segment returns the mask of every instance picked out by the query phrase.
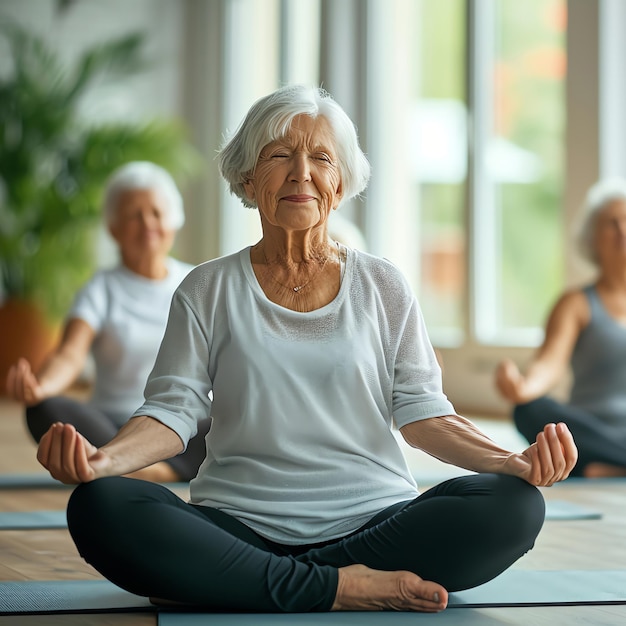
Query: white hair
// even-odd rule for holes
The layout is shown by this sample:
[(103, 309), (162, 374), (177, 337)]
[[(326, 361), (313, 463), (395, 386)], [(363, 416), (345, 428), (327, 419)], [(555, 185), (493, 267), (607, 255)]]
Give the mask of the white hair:
[(151, 162), (145, 161), (134, 161), (121, 166), (112, 173), (105, 186), (103, 205), (103, 211), (107, 225), (111, 226), (115, 221), (117, 212), (119, 196), (125, 191), (143, 189), (149, 189), (155, 191), (164, 201), (163, 209), (168, 227), (177, 230), (181, 228), (185, 220), (182, 197), (172, 176), (163, 168)]
[(313, 118), (321, 115), (329, 122), (336, 145), (343, 192), (342, 199), (346, 200), (358, 195), (366, 188), (370, 175), (370, 165), (359, 145), (355, 126), (340, 105), (323, 89), (301, 85), (294, 85), (281, 88), (255, 102), (233, 136), (222, 148), (218, 156), (220, 172), (229, 185), (231, 193), (239, 198), (246, 207), (256, 208), (256, 202), (247, 197), (244, 186), (254, 170), (262, 149), (270, 143), (286, 135), (294, 118), (300, 115), (307, 115)]
[(598, 216), (607, 205), (616, 200), (626, 201), (626, 179), (618, 178), (608, 178), (599, 181), (590, 188), (583, 205), (582, 216), (578, 230), (578, 244), (581, 254), (588, 260), (595, 264), (599, 263), (594, 241)]

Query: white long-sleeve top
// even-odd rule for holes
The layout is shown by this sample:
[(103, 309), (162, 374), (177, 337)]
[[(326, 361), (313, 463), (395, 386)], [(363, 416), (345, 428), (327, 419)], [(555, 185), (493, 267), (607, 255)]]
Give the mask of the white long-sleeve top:
[(166, 332), (145, 392), (146, 402), (134, 415), (149, 415), (173, 429), (185, 443), (196, 432), (196, 421), (210, 414), (214, 418), (207, 440), (207, 456), (191, 486), (191, 503), (215, 507), (233, 516), (271, 540), (287, 544), (315, 543), (339, 537), (357, 529), (384, 507), (414, 498), (419, 493), (392, 431), (393, 420), (399, 428), (412, 421), (455, 413), (442, 391), (440, 371), (417, 302), (407, 282), (393, 264), (365, 253), (348, 250), (344, 277), (337, 297), (328, 305), (307, 313), (291, 311), (268, 300), (257, 281), (247, 249), (206, 263), (191, 271), (174, 295)]

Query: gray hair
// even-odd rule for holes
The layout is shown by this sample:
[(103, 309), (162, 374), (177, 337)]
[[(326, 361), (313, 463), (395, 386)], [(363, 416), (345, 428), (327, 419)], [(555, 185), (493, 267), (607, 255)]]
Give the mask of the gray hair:
[(249, 199), (245, 192), (244, 185), (254, 170), (262, 149), (271, 142), (285, 136), (294, 118), (300, 115), (307, 115), (314, 118), (320, 115), (327, 119), (331, 127), (336, 146), (343, 191), (342, 199), (346, 200), (358, 195), (366, 188), (370, 175), (370, 165), (359, 145), (355, 126), (343, 109), (326, 91), (320, 88), (295, 85), (281, 88), (255, 102), (233, 136), (222, 148), (218, 156), (220, 172), (229, 185), (230, 192), (239, 198), (246, 207), (256, 208), (256, 202)]
[(183, 199), (173, 178), (165, 169), (151, 162), (145, 161), (134, 161), (121, 166), (113, 172), (107, 181), (104, 192), (103, 211), (107, 225), (111, 226), (115, 222), (119, 196), (126, 191), (142, 189), (148, 189), (156, 191), (164, 201), (163, 207), (168, 226), (174, 230), (180, 229), (184, 223), (185, 219), (183, 205)]
[(626, 200), (626, 180), (621, 178), (608, 178), (599, 181), (589, 189), (583, 206), (582, 217), (578, 232), (578, 244), (581, 254), (588, 260), (595, 264), (599, 263), (595, 248), (594, 241), (598, 216), (609, 203), (616, 200)]

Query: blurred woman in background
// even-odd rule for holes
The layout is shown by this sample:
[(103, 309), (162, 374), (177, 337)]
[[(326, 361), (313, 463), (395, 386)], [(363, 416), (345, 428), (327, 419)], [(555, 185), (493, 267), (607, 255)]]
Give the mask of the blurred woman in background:
[[(77, 295), (67, 318), (61, 341), (38, 372), (33, 372), (29, 362), (22, 358), (9, 371), (6, 384), (8, 396), (25, 405), (29, 431), (37, 443), (54, 422), (72, 423), (80, 433), (100, 446), (110, 441), (120, 428), (143, 402), (143, 389), (154, 362), (166, 325), (171, 298), (176, 288), (193, 266), (179, 261), (170, 256), (176, 233), (184, 223), (183, 201), (174, 180), (164, 169), (150, 162), (131, 162), (115, 171), (106, 185), (103, 210), (108, 229), (119, 249), (120, 262), (115, 268), (98, 271)], [(183, 454), (143, 469), (132, 475), (157, 482), (188, 480), (194, 477), (205, 454), (204, 437), (210, 426), (208, 418), (202, 422), (198, 433)], [(76, 382), (84, 370), (91, 352), (95, 366), (94, 388), (90, 399), (84, 402), (61, 395)]]
[[(626, 476), (626, 180), (612, 179), (597, 183), (588, 192), (579, 240), (581, 251), (597, 268), (597, 278), (593, 283), (583, 288), (569, 290), (562, 295), (549, 316), (543, 344), (523, 375), (514, 362), (508, 359), (500, 363), (496, 371), (496, 385), (502, 396), (515, 404), (513, 415), (516, 426), (528, 441), (533, 441), (546, 424), (554, 421), (567, 423), (578, 447), (579, 459), (572, 475), (591, 477)], [(568, 404), (560, 403), (546, 395), (561, 380), (570, 365), (573, 373), (573, 383)]]

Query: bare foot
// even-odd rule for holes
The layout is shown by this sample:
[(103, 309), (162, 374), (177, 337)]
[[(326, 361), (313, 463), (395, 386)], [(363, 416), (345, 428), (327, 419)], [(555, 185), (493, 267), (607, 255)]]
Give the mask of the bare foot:
[(588, 478), (620, 477), (626, 476), (626, 467), (607, 464), (598, 462), (594, 462), (586, 465), (583, 471), (583, 475)]
[(128, 474), (125, 476), (152, 482), (163, 483), (174, 482), (178, 482), (182, 479), (167, 462), (159, 462), (152, 465)]
[(423, 580), (417, 575), (407, 571), (387, 571), (373, 570), (361, 564), (339, 568), (339, 579), (336, 597), (331, 610), (336, 611), (359, 610), (357, 611), (384, 610), (434, 612), (442, 611), (447, 606), (448, 596), (446, 589), (437, 583)]

